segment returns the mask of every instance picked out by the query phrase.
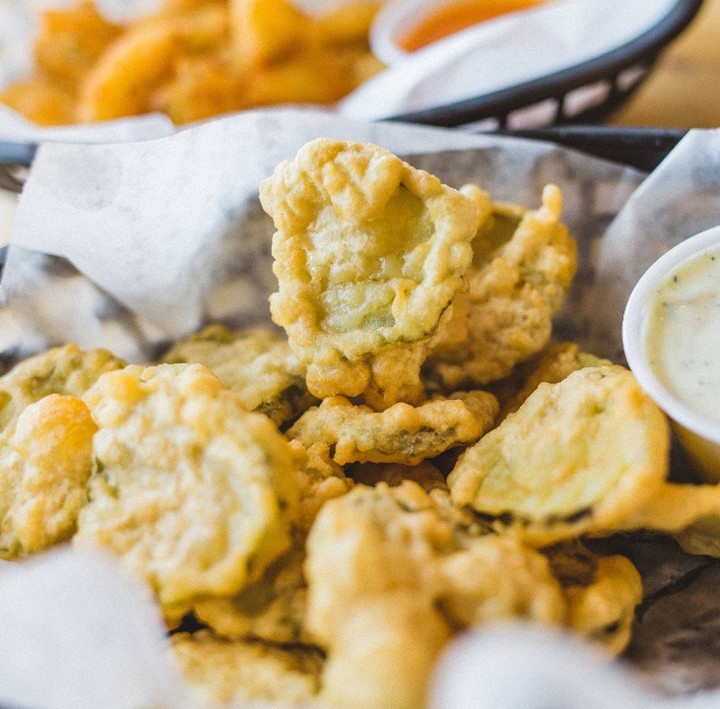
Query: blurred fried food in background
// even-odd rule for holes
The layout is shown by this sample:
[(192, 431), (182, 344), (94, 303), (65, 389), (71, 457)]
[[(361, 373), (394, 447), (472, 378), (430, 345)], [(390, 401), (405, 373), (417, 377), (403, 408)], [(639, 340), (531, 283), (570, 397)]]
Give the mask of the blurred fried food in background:
[(309, 15), (287, 0), (164, 0), (160, 12), (121, 26), (103, 17), (91, 0), (81, 0), (71, 7), (43, 12), (34, 45), (34, 72), (0, 91), (0, 101), (39, 125), (57, 125), (108, 120), (157, 111), (167, 114), (175, 124), (182, 124), (237, 110), (272, 104), (333, 104), (384, 67), (369, 50), (368, 33), (379, 3), (375, 0), (354, 0), (322, 15)]

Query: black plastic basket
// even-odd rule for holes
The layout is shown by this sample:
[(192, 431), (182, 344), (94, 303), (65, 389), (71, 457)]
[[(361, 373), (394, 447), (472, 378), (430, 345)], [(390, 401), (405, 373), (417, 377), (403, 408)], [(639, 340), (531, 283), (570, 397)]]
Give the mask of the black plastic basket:
[(488, 128), (501, 129), (513, 129), (522, 126), (540, 127), (567, 124), (589, 124), (601, 121), (620, 106), (648, 76), (663, 50), (675, 38), (688, 26), (700, 9), (703, 0), (678, 0), (671, 10), (659, 23), (632, 41), (596, 58), (556, 73), (484, 95), (450, 104), (393, 116), (392, 120), (450, 127), (482, 123)]

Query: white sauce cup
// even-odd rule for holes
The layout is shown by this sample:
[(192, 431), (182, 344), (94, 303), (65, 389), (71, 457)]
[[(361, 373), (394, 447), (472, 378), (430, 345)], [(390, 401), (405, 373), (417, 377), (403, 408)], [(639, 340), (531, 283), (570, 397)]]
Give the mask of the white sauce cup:
[[(648, 347), (648, 332), (654, 321), (653, 310), (656, 306), (658, 295), (678, 268), (683, 268), (714, 249), (720, 249), (720, 225), (700, 233), (683, 241), (662, 256), (642, 276), (631, 293), (625, 309), (622, 327), (622, 338), (625, 355), (629, 366), (641, 386), (667, 414), (678, 439), (699, 474), (706, 480), (713, 483), (720, 482), (720, 425), (694, 409), (691, 402), (681, 400), (663, 381), (662, 376), (650, 362)], [(720, 390), (708, 393), (720, 412)], [(708, 354), (720, 365), (720, 350)], [(720, 295), (720, 279), (710, 285)], [(720, 316), (715, 326), (720, 330)]]

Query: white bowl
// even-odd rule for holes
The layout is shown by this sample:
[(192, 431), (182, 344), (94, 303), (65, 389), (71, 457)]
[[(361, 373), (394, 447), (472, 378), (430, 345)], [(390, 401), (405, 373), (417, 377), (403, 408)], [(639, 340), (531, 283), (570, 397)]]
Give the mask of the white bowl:
[[(700, 233), (683, 241), (666, 253), (647, 270), (635, 286), (626, 305), (622, 327), (623, 346), (628, 364), (641, 386), (667, 414), (678, 439), (701, 476), (711, 482), (720, 482), (720, 424), (699, 412), (692, 404), (682, 400), (663, 379), (662, 375), (649, 363), (647, 338), (652, 321), (652, 304), (660, 289), (677, 269), (693, 262), (708, 251), (720, 250), (720, 225)], [(720, 390), (711, 394), (720, 414)], [(720, 350), (710, 354), (720, 364)], [(714, 286), (720, 294), (720, 281)], [(720, 313), (717, 319), (717, 326), (720, 331)]]

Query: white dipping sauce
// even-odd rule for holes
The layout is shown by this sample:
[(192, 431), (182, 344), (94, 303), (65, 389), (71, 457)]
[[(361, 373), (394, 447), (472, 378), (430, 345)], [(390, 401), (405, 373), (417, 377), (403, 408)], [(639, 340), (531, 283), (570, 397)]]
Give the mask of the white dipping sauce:
[(720, 425), (720, 247), (715, 247), (699, 254), (678, 265), (658, 286), (650, 303), (644, 343), (650, 367), (666, 388), (689, 409)]

